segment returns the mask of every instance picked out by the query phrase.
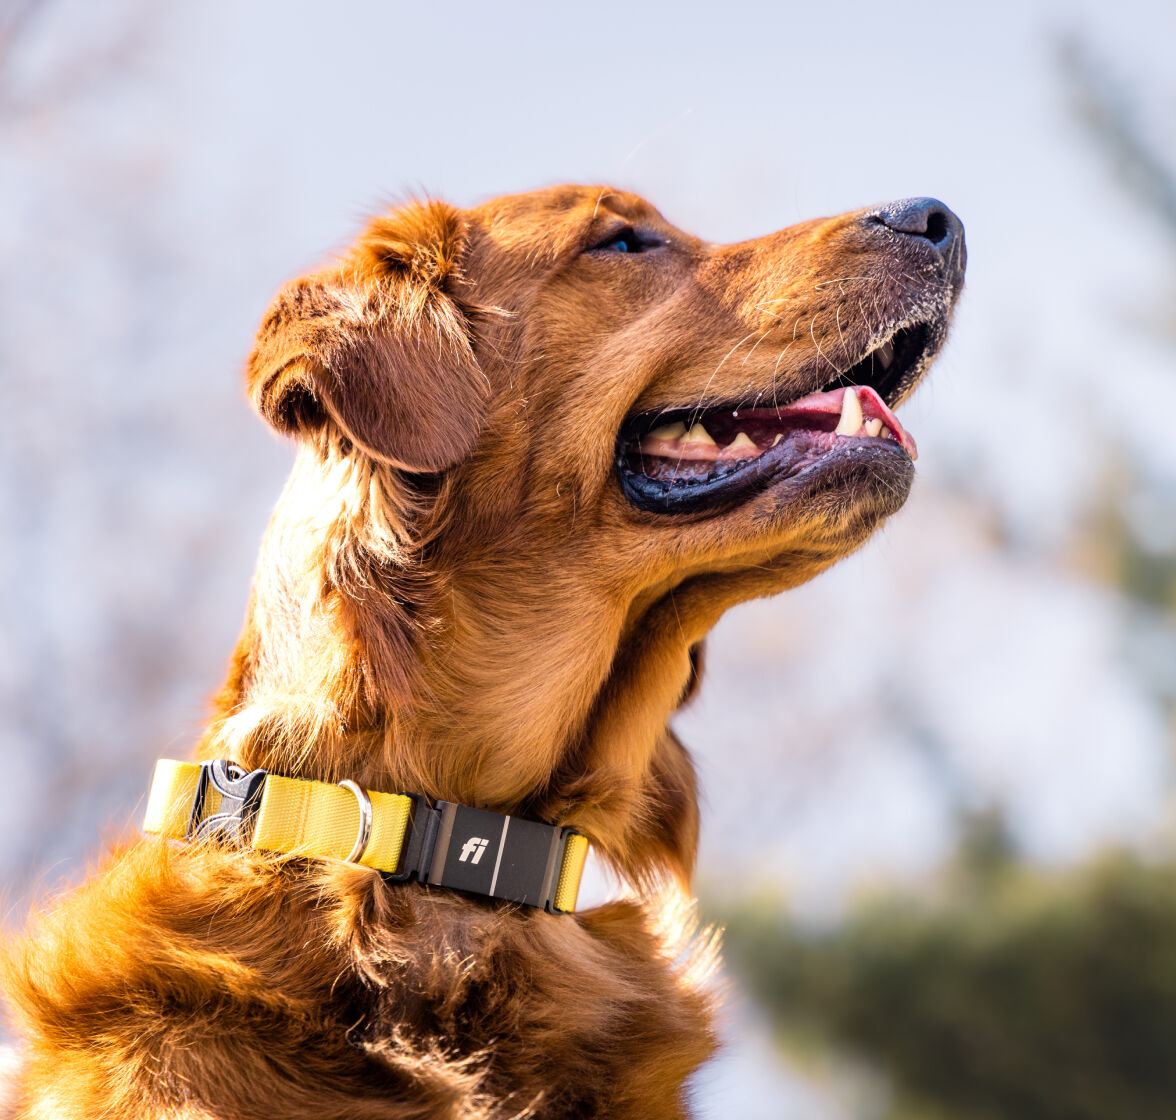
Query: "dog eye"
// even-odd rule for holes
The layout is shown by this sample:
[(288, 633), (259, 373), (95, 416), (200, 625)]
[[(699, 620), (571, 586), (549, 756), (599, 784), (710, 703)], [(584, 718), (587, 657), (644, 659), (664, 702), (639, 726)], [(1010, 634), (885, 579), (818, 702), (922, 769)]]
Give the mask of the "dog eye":
[(588, 252), (596, 252), (640, 253), (651, 247), (650, 243), (643, 241), (632, 227), (626, 227), (608, 236), (606, 240), (591, 247)]

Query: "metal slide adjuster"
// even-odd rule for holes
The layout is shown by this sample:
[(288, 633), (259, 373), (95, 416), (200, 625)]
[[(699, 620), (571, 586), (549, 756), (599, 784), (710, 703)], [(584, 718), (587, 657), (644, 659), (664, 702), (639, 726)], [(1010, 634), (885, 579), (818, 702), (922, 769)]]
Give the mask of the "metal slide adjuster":
[(370, 842), (373, 820), (373, 808), (369, 793), (352, 780), (348, 779), (338, 783), (339, 786), (351, 792), (357, 800), (360, 818), (356, 839), (349, 854), (344, 858), (344, 862), (357, 863), (361, 860)]
[[(230, 761), (222, 759), (202, 762), (186, 831), (186, 839), (191, 840), (219, 839), (238, 846), (246, 844), (249, 838), (246, 829), (253, 821), (259, 806), (267, 772), (261, 768), (250, 772)], [(213, 812), (205, 818), (204, 813), (214, 793), (220, 796)]]

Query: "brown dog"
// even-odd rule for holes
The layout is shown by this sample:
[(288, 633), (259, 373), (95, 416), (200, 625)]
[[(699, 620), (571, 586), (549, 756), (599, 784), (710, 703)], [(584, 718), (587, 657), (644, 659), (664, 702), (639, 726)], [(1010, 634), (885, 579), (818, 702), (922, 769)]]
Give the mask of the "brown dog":
[(803, 224), (752, 242), (715, 247), (678, 231), (640, 198), (607, 189), (566, 187), (496, 200), (471, 211), (420, 202), (372, 222), (343, 262), (287, 286), (266, 316), (247, 370), (250, 392), (263, 417), (299, 441), (298, 458), (265, 540), (245, 627), (199, 754), (292, 777), (414, 793), (579, 830), (633, 889), (634, 897), (572, 916), (388, 878), (361, 866), (207, 842), (138, 841), (47, 916), (11, 954), (7, 989), (28, 1041), (13, 1116), (190, 1118), (675, 1117), (686, 1115), (684, 1080), (710, 1052), (705, 949), (688, 951), (688, 911), (667, 900), (690, 885), (698, 822), (693, 766), (666, 721), (698, 684), (702, 638), (729, 605), (800, 584), (858, 546), (908, 495), (914, 445), (890, 412), (913, 389), (942, 343), (964, 273), (964, 231), (950, 210), (926, 198)]

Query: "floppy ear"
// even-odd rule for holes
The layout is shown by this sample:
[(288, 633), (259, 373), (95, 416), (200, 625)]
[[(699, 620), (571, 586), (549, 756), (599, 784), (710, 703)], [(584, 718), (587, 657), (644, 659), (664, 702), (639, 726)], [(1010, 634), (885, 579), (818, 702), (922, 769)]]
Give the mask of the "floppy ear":
[(440, 202), (415, 203), (389, 216), (372, 222), (341, 266), (300, 279), (282, 288), (263, 321), (246, 370), (250, 395), (261, 414), (280, 432), (297, 435), (315, 432), (330, 424), (366, 454), (409, 471), (437, 471), (458, 463), (473, 450), (484, 418), (488, 384), (474, 357), (466, 320), (444, 286), (456, 277), (463, 237), (460, 212)]

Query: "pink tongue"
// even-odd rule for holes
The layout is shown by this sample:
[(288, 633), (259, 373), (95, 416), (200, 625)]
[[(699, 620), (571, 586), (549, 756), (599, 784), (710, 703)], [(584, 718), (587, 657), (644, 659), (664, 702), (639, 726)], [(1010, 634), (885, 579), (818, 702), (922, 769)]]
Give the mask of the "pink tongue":
[[(880, 419), (893, 433), (912, 459), (917, 459), (917, 446), (913, 438), (905, 430), (897, 418), (874, 389), (867, 386), (855, 386), (864, 420)], [(781, 410), (758, 410), (743, 415), (751, 416), (756, 415), (785, 417), (790, 415), (821, 414), (840, 416), (846, 389), (836, 389), (811, 395), (795, 402)]]

